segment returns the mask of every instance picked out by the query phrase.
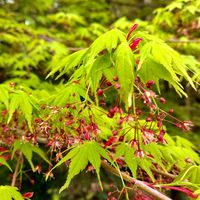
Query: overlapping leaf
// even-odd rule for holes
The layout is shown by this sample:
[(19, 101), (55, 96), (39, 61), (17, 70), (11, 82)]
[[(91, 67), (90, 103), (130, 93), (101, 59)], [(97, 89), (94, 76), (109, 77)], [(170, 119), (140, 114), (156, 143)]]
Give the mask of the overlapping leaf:
[(109, 156), (106, 150), (101, 147), (98, 143), (94, 142), (84, 142), (84, 144), (75, 146), (72, 150), (70, 150), (68, 154), (59, 161), (52, 169), (52, 170), (59, 166), (66, 161), (71, 159), (71, 162), (69, 166), (69, 170), (66, 182), (65, 183), (61, 188), (60, 191), (61, 192), (68, 187), (73, 177), (80, 173), (81, 171), (85, 169), (89, 161), (91, 163), (95, 170), (97, 174), (100, 183), (101, 185), (100, 178), (100, 174), (99, 176), (100, 170), (101, 160), (101, 156), (106, 159), (110, 162), (112, 163), (112, 161)]
[(4, 103), (7, 109), (8, 109), (9, 102), (9, 98), (8, 87), (5, 85), (1, 84), (0, 87), (0, 102)]
[(42, 158), (45, 162), (50, 163), (50, 162), (47, 157), (45, 153), (38, 147), (33, 145), (32, 143), (26, 142), (21, 142), (18, 140), (17, 139), (14, 143), (12, 153), (12, 159), (14, 155), (14, 153), (18, 150), (20, 150), (22, 152), (29, 163), (33, 171), (34, 171), (34, 166), (32, 160), (32, 156), (33, 152), (34, 152)]
[(38, 106), (34, 105), (33, 99), (31, 99), (31, 98), (28, 94), (23, 91), (19, 90), (20, 91), (17, 91), (11, 95), (11, 100), (9, 104), (9, 110), (8, 114), (9, 114), (7, 123), (8, 122), (9, 123), (12, 118), (14, 112), (15, 112), (19, 107), (22, 112), (26, 120), (27, 120), (29, 129), (32, 131), (32, 124), (31, 126), (32, 118), (33, 106), (36, 107)]
[(60, 73), (58, 77), (57, 75), (57, 78), (61, 77), (64, 73), (65, 74), (69, 73), (69, 71), (74, 69), (75, 67), (79, 67), (87, 50), (88, 49), (84, 49), (79, 51), (78, 51), (68, 56), (60, 61), (57, 66), (54, 67), (52, 71), (48, 74), (47, 79), (50, 75), (51, 76), (57, 72), (58, 70)]
[[(180, 79), (179, 78), (180, 76), (186, 79), (195, 90), (195, 88), (194, 84), (191, 78), (188, 74), (187, 72), (188, 68), (184, 63), (179, 54), (169, 46), (160, 40), (152, 36), (147, 35), (143, 33), (139, 34), (144, 37), (147, 42), (146, 43), (141, 49), (140, 54), (140, 62), (138, 68), (138, 72), (140, 76), (141, 76), (144, 82), (146, 82), (148, 78), (149, 80), (154, 78), (156, 81), (158, 88), (159, 86), (159, 79), (163, 79), (169, 82), (175, 89), (180, 95), (186, 95), (180, 83)], [(150, 76), (153, 75), (153, 77)]]
[(115, 68), (119, 79), (120, 87), (121, 85), (119, 92), (120, 90), (120, 96), (125, 104), (126, 106), (127, 111), (130, 106), (131, 108), (132, 102), (133, 89), (134, 75), (134, 59), (133, 54), (127, 42), (124, 42), (119, 45), (114, 53)]
[(3, 200), (24, 200), (24, 199), (18, 190), (18, 188), (17, 187), (13, 187), (8, 185), (4, 186), (0, 186), (0, 199)]
[(65, 88), (60, 89), (56, 94), (51, 96), (52, 101), (53, 105), (60, 105), (64, 106), (67, 104), (65, 103), (70, 103), (79, 102), (81, 97), (86, 98), (86, 94), (87, 94), (86, 90), (81, 84), (75, 83), (70, 83), (66, 85)]
[(1, 165), (5, 165), (11, 172), (12, 170), (10, 166), (4, 158), (0, 156), (0, 163)]

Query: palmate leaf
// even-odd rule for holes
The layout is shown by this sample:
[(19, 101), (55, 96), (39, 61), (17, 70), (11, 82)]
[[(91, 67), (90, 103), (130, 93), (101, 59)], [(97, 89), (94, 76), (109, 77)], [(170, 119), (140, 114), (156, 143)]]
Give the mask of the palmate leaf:
[[(163, 79), (167, 81), (174, 87), (177, 92), (181, 95), (181, 94), (186, 95), (182, 89), (180, 82), (179, 76), (180, 76), (186, 79), (195, 90), (195, 88), (194, 84), (187, 72), (188, 68), (184, 63), (179, 54), (169, 46), (161, 40), (153, 36), (140, 32), (133, 37), (139, 36), (143, 38), (146, 43), (144, 45), (141, 49), (140, 52), (140, 62), (138, 68), (138, 72), (143, 78), (147, 75), (147, 73), (151, 74), (152, 71), (157, 82), (157, 86), (159, 87), (159, 79)], [(159, 73), (163, 70), (167, 73), (164, 77), (164, 73)], [(153, 64), (153, 69), (151, 69), (152, 66), (148, 64)], [(143, 75), (144, 72), (146, 75)], [(142, 67), (145, 66), (144, 68)]]
[[(148, 147), (148, 144), (145, 148), (150, 154), (154, 156), (153, 160), (154, 159), (165, 171), (165, 169), (170, 170), (170, 169), (174, 164), (181, 169), (181, 170), (185, 168), (187, 164), (186, 160), (190, 158), (191, 162), (199, 164), (200, 162), (199, 155), (190, 147), (192, 146), (184, 147), (184, 146), (186, 143), (185, 141), (183, 146), (183, 144), (181, 140), (181, 144), (180, 142), (173, 143), (169, 143), (164, 146), (160, 145), (156, 145), (156, 149), (157, 150), (153, 149), (153, 144)], [(165, 163), (164, 167), (163, 167), (160, 162), (164, 159)], [(167, 135), (168, 134), (164, 135), (167, 136)], [(159, 158), (160, 160), (160, 161), (158, 160)], [(159, 151), (159, 155), (158, 153)], [(161, 152), (161, 156), (160, 154)]]
[(179, 160), (179, 163), (176, 165), (180, 164), (180, 167), (185, 167), (186, 163), (185, 160), (190, 159), (191, 159), (193, 163), (194, 162), (198, 164), (200, 164), (200, 159), (198, 153), (197, 153), (192, 149), (190, 147), (188, 148), (189, 147), (184, 147), (176, 145), (177, 146), (171, 146), (169, 151), (175, 159), (175, 160)]
[(59, 12), (55, 14), (51, 14), (47, 16), (51, 21), (56, 23), (59, 24), (67, 24), (71, 26), (80, 25), (80, 24), (85, 25), (86, 22), (85, 21), (83, 17), (79, 15), (74, 13), (69, 13)]
[(100, 168), (100, 162), (101, 164), (100, 156), (104, 157), (105, 158), (112, 163), (111, 159), (110, 159), (108, 154), (105, 149), (102, 148), (98, 143), (94, 142), (86, 142), (81, 146), (76, 148), (80, 148), (78, 153), (71, 159), (71, 162), (69, 168), (69, 172), (66, 183), (62, 186), (59, 192), (61, 192), (68, 187), (71, 181), (71, 179), (86, 167), (88, 163), (88, 161), (91, 163), (95, 170), (97, 174), (98, 179), (100, 183), (101, 188), (102, 186), (100, 180), (100, 174), (99, 176)]
[(133, 54), (127, 42), (124, 42), (119, 45), (114, 53), (115, 68), (117, 73), (118, 79), (119, 77), (119, 82), (121, 86), (119, 90), (120, 96), (125, 104), (127, 111), (132, 104), (133, 85), (134, 79), (134, 59)]
[(156, 15), (153, 20), (153, 24), (157, 25), (164, 24), (170, 27), (174, 26), (172, 25), (176, 23), (176, 19), (174, 19), (174, 17), (172, 13), (167, 11), (166, 13), (166, 10), (163, 8), (159, 8), (155, 10)]
[(70, 183), (73, 177), (80, 173), (81, 171), (85, 169), (88, 163), (88, 152), (89, 152), (87, 147), (85, 146), (87, 145), (83, 145), (79, 147), (76, 148), (80, 148), (78, 153), (71, 159), (71, 162), (69, 166), (69, 170), (68, 174), (67, 179), (64, 185), (60, 188), (59, 193), (60, 193), (69, 186)]
[(151, 161), (144, 158), (141, 159), (137, 161), (139, 161), (139, 166), (146, 172), (153, 182), (155, 181), (155, 178), (153, 174), (151, 169), (152, 165)]
[(112, 63), (111, 62), (110, 57), (108, 55), (104, 55), (96, 58), (92, 64), (91, 62), (91, 65), (87, 67), (88, 66), (85, 66), (87, 71), (86, 73), (87, 73), (86, 79), (88, 84), (91, 88), (91, 90), (93, 93), (95, 97), (95, 99), (98, 105), (98, 99), (96, 93), (96, 91), (99, 85), (99, 83), (101, 79), (104, 74), (104, 69), (110, 70), (108, 69), (110, 68)]
[(176, 145), (180, 147), (184, 147), (190, 150), (190, 149), (194, 149), (197, 150), (197, 147), (192, 143), (188, 140), (182, 137), (178, 136), (176, 136)]
[(94, 62), (90, 69), (88, 70), (86, 79), (88, 80), (89, 84), (91, 87), (92, 92), (95, 93), (96, 93), (97, 88), (100, 80), (101, 80), (103, 72), (103, 69), (107, 69), (110, 68), (111, 64), (111, 63), (110, 59), (108, 55), (102, 55), (104, 56), (99, 56)]
[(17, 150), (20, 150), (22, 152), (29, 163), (31, 167), (31, 168), (34, 172), (34, 166), (32, 160), (32, 153), (34, 152), (38, 155), (45, 161), (48, 163), (50, 163), (50, 162), (47, 157), (45, 153), (38, 147), (34, 146), (32, 143), (28, 142), (23, 142), (25, 143), (18, 141), (20, 140), (16, 140), (14, 143), (12, 153), (12, 157), (11, 155), (12, 159), (14, 155)]
[(163, 42), (163, 44), (158, 42), (153, 41), (146, 44), (151, 46), (151, 54), (152, 58), (155, 62), (160, 64), (168, 71), (175, 81), (177, 81), (179, 80), (173, 68), (173, 58), (169, 53), (169, 51), (167, 47)]
[(7, 109), (8, 109), (9, 99), (8, 86), (1, 84), (0, 85), (0, 102), (4, 103)]
[(184, 4), (182, 4), (184, 3), (180, 1), (176, 1), (171, 3), (166, 7), (166, 10), (169, 10), (170, 12), (174, 10), (175, 9), (182, 9)]
[(127, 165), (127, 166), (131, 171), (132, 174), (134, 178), (137, 178), (137, 171), (138, 167), (139, 167), (145, 171), (148, 174), (152, 181), (155, 181), (155, 179), (154, 177), (151, 169), (152, 165), (152, 161), (145, 157), (140, 159), (138, 158), (134, 155), (135, 149), (131, 148), (130, 145), (123, 143), (121, 143), (116, 149), (115, 158), (120, 158), (118, 157), (124, 156), (124, 160)]
[(12, 95), (12, 96), (9, 106), (9, 110), (8, 114), (9, 114), (7, 123), (9, 123), (15, 110), (19, 107), (20, 103), (20, 99), (18, 95), (16, 94)]
[(0, 163), (1, 165), (5, 165), (11, 172), (12, 170), (10, 166), (7, 162), (3, 157), (0, 157)]
[(174, 88), (178, 94), (182, 94), (186, 96), (186, 94), (182, 88), (181, 84), (178, 82), (178, 78), (177, 80), (174, 80), (172, 76), (168, 70), (160, 64), (153, 61), (152, 59), (148, 58), (147, 58), (143, 64), (142, 67), (142, 69), (138, 71), (138, 73), (143, 82), (147, 82), (149, 80), (154, 80), (158, 89), (159, 93), (160, 92), (159, 81), (160, 79), (168, 81)]
[(100, 179), (100, 174), (99, 176), (100, 170), (101, 160), (101, 156), (106, 159), (111, 163), (112, 163), (112, 161), (109, 156), (106, 150), (101, 147), (98, 143), (94, 142), (87, 142), (87, 141), (83, 143), (85, 144), (75, 146), (75, 147), (70, 150), (68, 154), (61, 159), (52, 169), (52, 170), (59, 166), (66, 161), (71, 159), (71, 162), (69, 166), (69, 170), (66, 182), (65, 183), (61, 188), (59, 192), (61, 193), (62, 191), (68, 187), (73, 177), (80, 173), (81, 171), (85, 169), (89, 161), (91, 163), (95, 170), (97, 174), (97, 176), (101, 186), (102, 187)]
[(24, 115), (26, 120), (27, 120), (29, 129), (32, 131), (31, 120), (32, 122), (32, 105), (30, 99), (30, 98), (25, 92), (21, 91), (20, 90), (19, 95), (21, 100), (20, 103), (20, 107)]
[(124, 33), (117, 29), (113, 29), (103, 34), (98, 38), (94, 41), (88, 50), (87, 55), (87, 60), (90, 59), (92, 59), (99, 55), (99, 53), (103, 51), (104, 50), (106, 50), (111, 53), (112, 50), (116, 48), (119, 43), (124, 42), (126, 41)]
[(188, 181), (195, 184), (200, 184), (200, 166), (194, 165), (187, 165), (183, 171), (174, 179), (173, 183), (180, 182), (178, 183), (183, 182), (184, 182)]
[[(83, 97), (85, 100), (87, 93), (85, 89), (81, 84), (77, 83), (74, 83), (70, 82), (65, 86), (66, 87), (59, 90), (58, 91), (55, 95), (51, 97), (52, 99), (52, 104), (58, 106), (65, 106), (67, 102), (68, 103), (80, 102), (80, 98)], [(89, 98), (88, 100), (90, 100)]]
[(103, 34), (93, 42), (91, 46), (87, 49), (84, 49), (76, 52), (70, 55), (65, 58), (59, 63), (57, 67), (56, 67), (48, 74), (47, 78), (52, 75), (59, 71), (60, 73), (57, 78), (58, 78), (72, 70), (76, 67), (78, 68), (83, 65), (85, 69), (89, 72), (88, 67), (88, 66), (92, 67), (93, 63), (96, 65), (96, 63), (94, 63), (95, 60), (103, 50), (106, 50), (111, 53), (112, 50), (115, 49), (120, 42), (124, 42), (126, 41), (124, 33), (117, 29), (113, 29)]
[(127, 164), (128, 168), (129, 167), (134, 178), (138, 177), (137, 176), (138, 160), (139, 159), (135, 158), (134, 153), (134, 149), (129, 148), (129, 150), (128, 148), (125, 154), (124, 159)]
[(57, 72), (59, 71), (60, 73), (57, 77), (57, 79), (63, 75), (67, 73), (69, 73), (69, 71), (74, 69), (75, 67), (79, 67), (82, 62), (82, 61), (87, 50), (88, 49), (85, 49), (78, 51), (70, 55), (63, 59), (59, 62), (58, 61), (58, 66), (54, 67), (52, 71), (47, 75), (47, 78), (51, 76)]
[(128, 167), (131, 171), (132, 174), (134, 178), (137, 178), (137, 174), (138, 162), (134, 155), (135, 150), (128, 145), (129, 144), (121, 143), (116, 149), (115, 158), (120, 158), (118, 157), (124, 156), (124, 160)]
[(35, 103), (33, 100), (26, 92), (22, 91), (17, 91), (10, 96), (11, 100), (9, 104), (9, 108), (8, 117), (7, 123), (9, 123), (12, 118), (14, 112), (16, 111), (19, 107), (22, 112), (24, 116), (24, 117), (27, 121), (28, 122), (28, 126), (31, 132), (32, 132), (32, 124), (31, 126), (32, 119), (33, 105), (36, 109), (37, 107), (38, 106), (33, 104)]
[(102, 186), (100, 179), (100, 174), (99, 176), (101, 163), (100, 155), (96, 148), (95, 147), (95, 143), (91, 143), (88, 148), (90, 149), (88, 153), (88, 157), (89, 161), (92, 165), (96, 171), (98, 179), (100, 183), (101, 188), (103, 189)]
[(200, 63), (194, 56), (188, 55), (182, 55), (181, 57), (186, 66), (188, 67), (191, 72), (192, 70), (193, 75), (192, 79), (194, 80), (197, 79), (197, 82), (199, 78), (200, 80)]
[(106, 78), (107, 80), (112, 81), (114, 76), (116, 76), (117, 75), (115, 67), (111, 65), (112, 66), (103, 69), (103, 74)]
[[(112, 50), (116, 49), (119, 43), (127, 42), (126, 41), (125, 36), (123, 32), (122, 32), (117, 29), (112, 29), (99, 37), (95, 40), (86, 53), (83, 61), (83, 65), (86, 72), (86, 78), (91, 80), (91, 88), (93, 92), (95, 92), (97, 87), (97, 85), (103, 74), (107, 77), (106, 72), (110, 73), (110, 70), (114, 69), (112, 67), (113, 61), (111, 60), (111, 56)], [(116, 52), (116, 57), (118, 58), (119, 56)], [(119, 53), (121, 53), (119, 47)], [(129, 56), (128, 54), (128, 58), (129, 60)], [(97, 77), (95, 75), (96, 73)]]
[[(105, 71), (108, 71), (111, 75), (115, 74), (119, 76), (119, 81), (121, 85), (120, 92), (122, 100), (127, 108), (132, 105), (132, 100), (131, 95), (133, 91), (132, 85), (134, 78), (134, 58), (131, 50), (126, 40), (124, 33), (116, 29), (112, 29), (95, 40), (91, 46), (87, 49), (79, 51), (66, 57), (64, 62), (48, 74), (51, 75), (58, 71), (60, 71), (59, 77), (71, 69), (78, 68), (78, 70), (72, 75), (72, 79), (81, 79), (85, 78), (89, 81), (89, 85), (94, 93), (97, 87), (102, 75), (108, 76)], [(195, 88), (194, 84), (187, 72), (188, 69), (177, 52), (161, 40), (151, 35), (142, 32), (138, 32), (131, 37), (142, 37), (144, 41), (144, 46), (141, 48), (139, 56), (140, 60), (137, 73), (142, 77), (143, 81), (149, 81), (146, 79), (152, 79), (151, 74), (155, 80), (159, 91), (159, 80), (163, 79), (169, 82), (175, 89), (179, 95), (187, 95), (183, 90), (179, 77), (185, 78), (193, 88)], [(103, 65), (110, 66), (103, 69)]]
[(14, 187), (6, 185), (7, 186), (0, 186), (0, 199), (3, 200), (14, 200), (12, 199), (17, 200), (24, 200), (24, 199), (20, 193), (19, 191), (18, 193), (18, 188), (16, 187)]
[(147, 152), (154, 157), (152, 158), (154, 162), (155, 162), (165, 171), (167, 171), (165, 165), (163, 163), (163, 157), (162, 153), (159, 149), (159, 145), (155, 143), (149, 143), (148, 145), (144, 145), (144, 149), (146, 153)]
[[(74, 146), (69, 152), (69, 153), (60, 160), (51, 170), (53, 170), (58, 167), (62, 164), (68, 160), (70, 160), (72, 158), (79, 152), (80, 148), (77, 148), (77, 146)], [(48, 177), (47, 175), (46, 180)]]

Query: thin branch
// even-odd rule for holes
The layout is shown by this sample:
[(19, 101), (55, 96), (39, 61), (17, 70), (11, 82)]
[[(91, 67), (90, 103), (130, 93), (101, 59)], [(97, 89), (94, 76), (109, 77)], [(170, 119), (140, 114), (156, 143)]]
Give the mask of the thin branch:
[(174, 179), (178, 176), (177, 175), (171, 174), (167, 172), (162, 171), (157, 169), (151, 168), (152, 171), (156, 173), (164, 176), (167, 177)]
[[(156, 190), (147, 185), (143, 182), (134, 178), (131, 177), (124, 172), (121, 172), (121, 175), (124, 180), (130, 183), (134, 183), (134, 186), (149, 194), (150, 195), (154, 196), (156, 199), (161, 200), (172, 200), (172, 199), (168, 197)], [(102, 167), (106, 170), (119, 177), (120, 177), (120, 174), (117, 169), (116, 169), (110, 165), (105, 161), (102, 161), (101, 164)]]
[(77, 47), (67, 47), (68, 50), (74, 52), (85, 49), (87, 48)]
[(23, 160), (23, 156), (21, 151), (20, 151), (17, 163), (13, 176), (11, 186), (15, 186), (16, 185), (16, 181), (20, 167), (21, 161)]

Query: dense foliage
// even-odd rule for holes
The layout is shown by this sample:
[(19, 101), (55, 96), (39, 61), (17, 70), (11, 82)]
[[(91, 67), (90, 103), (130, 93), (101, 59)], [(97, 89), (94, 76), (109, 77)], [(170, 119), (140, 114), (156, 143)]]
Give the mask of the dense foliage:
[[(198, 133), (199, 119), (197, 110), (200, 106), (199, 101), (200, 66), (199, 59), (199, 34), (200, 20), (199, 16), (200, 0), (178, 0), (165, 2), (168, 5), (157, 4), (153, 1), (146, 1), (141, 6), (141, 1), (134, 1), (133, 9), (140, 19), (133, 19), (129, 2), (99, 1), (69, 1), (65, 0), (49, 1), (40, 0), (32, 1), (0, 1), (0, 112), (0, 153), (1, 173), (0, 198), (4, 200), (20, 199), (46, 199), (50, 192), (52, 199), (73, 198), (80, 198), (75, 196), (71, 197), (68, 191), (73, 191), (73, 186), (82, 187), (86, 184), (88, 177), (89, 182), (87, 190), (92, 191), (85, 199), (168, 199), (173, 198), (173, 191), (179, 191), (189, 198), (200, 199), (200, 161), (198, 145), (185, 138), (185, 132), (192, 131)], [(94, 182), (92, 189), (93, 171), (97, 174), (98, 185)], [(178, 97), (183, 97), (180, 101), (184, 106), (180, 106), (177, 102)], [(102, 196), (97, 196), (94, 191), (102, 192)], [(140, 14), (139, 8), (149, 15)], [(83, 181), (77, 180), (77, 176), (82, 177)], [(119, 176), (119, 180), (114, 178), (113, 174)], [(43, 191), (42, 186), (50, 188)], [(62, 176), (67, 169), (67, 176)], [(194, 137), (191, 133), (188, 138)], [(195, 138), (200, 137), (194, 133)], [(104, 197), (103, 190), (107, 192)], [(127, 12), (127, 18), (123, 17)], [(159, 6), (164, 7), (154, 9)]]

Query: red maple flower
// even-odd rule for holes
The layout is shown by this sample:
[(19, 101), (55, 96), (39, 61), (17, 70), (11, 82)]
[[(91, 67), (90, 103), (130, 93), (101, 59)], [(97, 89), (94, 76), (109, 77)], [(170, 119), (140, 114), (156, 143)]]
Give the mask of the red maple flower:
[(138, 24), (134, 24), (129, 31), (126, 37), (127, 41), (128, 40), (131, 34), (135, 29), (136, 31), (136, 29), (138, 26)]
[(137, 47), (140, 42), (141, 40), (142, 42), (142, 38), (137, 38), (133, 40), (129, 45), (132, 50), (133, 50)]

